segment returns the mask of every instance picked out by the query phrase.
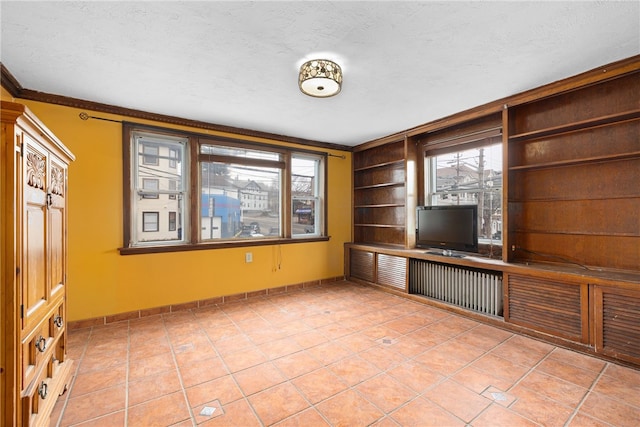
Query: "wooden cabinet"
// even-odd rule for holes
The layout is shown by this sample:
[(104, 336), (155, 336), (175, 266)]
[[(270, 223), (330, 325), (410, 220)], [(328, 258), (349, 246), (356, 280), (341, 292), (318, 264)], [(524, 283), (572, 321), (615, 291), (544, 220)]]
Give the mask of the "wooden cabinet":
[(24, 105), (2, 101), (2, 136), (0, 185), (2, 192), (0, 215), (2, 219), (0, 228), (2, 292), (0, 311), (2, 349), (0, 353), (1, 363), (2, 425), (46, 425), (58, 395), (66, 390), (73, 362), (65, 356), (66, 334), (67, 220), (67, 186), (68, 166), (75, 157)]
[(383, 250), (368, 250), (364, 247), (360, 248), (356, 245), (346, 244), (345, 251), (348, 260), (346, 265), (347, 277), (358, 280), (383, 286), (389, 288), (393, 288), (405, 292), (407, 291), (408, 257), (398, 256), (392, 254), (388, 254)]
[(589, 344), (588, 301), (588, 284), (584, 282), (577, 282), (516, 274), (507, 274), (507, 279), (505, 321), (583, 344)]
[(593, 301), (592, 309), (594, 346), (597, 352), (622, 360), (631, 362), (640, 365), (640, 325), (638, 321), (640, 317), (640, 290), (638, 286), (628, 287), (618, 287), (598, 285), (593, 285), (591, 297)]

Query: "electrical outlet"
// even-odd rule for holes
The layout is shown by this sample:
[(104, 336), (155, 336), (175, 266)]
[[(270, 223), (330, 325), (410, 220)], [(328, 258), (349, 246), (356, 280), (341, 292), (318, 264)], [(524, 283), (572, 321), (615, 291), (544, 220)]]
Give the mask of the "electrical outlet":
[(245, 255), (245, 262), (247, 263), (251, 263), (253, 261), (253, 257), (251, 252), (246, 252)]

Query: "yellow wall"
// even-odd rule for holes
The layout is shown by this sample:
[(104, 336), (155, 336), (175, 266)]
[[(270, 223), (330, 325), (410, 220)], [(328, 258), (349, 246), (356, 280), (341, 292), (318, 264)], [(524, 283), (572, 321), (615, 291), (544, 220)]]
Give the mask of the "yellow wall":
[[(331, 237), (329, 241), (253, 247), (120, 256), (118, 248), (123, 246), (122, 167), (122, 124), (92, 119), (84, 121), (78, 117), (82, 110), (43, 103), (15, 100), (27, 105), (77, 157), (69, 170), (68, 297), (68, 319), (72, 321), (168, 305), (340, 276), (344, 274), (343, 244), (351, 239), (351, 152), (329, 150), (332, 154), (345, 155), (346, 159), (328, 157), (328, 232)], [(86, 111), (90, 115), (120, 120), (126, 117)], [(244, 253), (253, 252), (253, 263), (246, 264)], [(133, 121), (169, 127), (161, 123), (127, 119)], [(11, 100), (11, 96), (3, 89), (1, 98)], [(277, 268), (277, 257), (281, 257), (281, 269)], [(203, 134), (207, 131), (189, 129)]]

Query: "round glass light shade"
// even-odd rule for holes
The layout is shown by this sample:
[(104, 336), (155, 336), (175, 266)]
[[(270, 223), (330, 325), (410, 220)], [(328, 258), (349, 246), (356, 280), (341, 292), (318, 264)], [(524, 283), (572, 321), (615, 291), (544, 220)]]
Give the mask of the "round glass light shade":
[(342, 81), (342, 72), (339, 65), (329, 60), (319, 60), (306, 61), (300, 68), (299, 79), (299, 86), (301, 91), (309, 96), (318, 97), (328, 97), (333, 96), (340, 92)]

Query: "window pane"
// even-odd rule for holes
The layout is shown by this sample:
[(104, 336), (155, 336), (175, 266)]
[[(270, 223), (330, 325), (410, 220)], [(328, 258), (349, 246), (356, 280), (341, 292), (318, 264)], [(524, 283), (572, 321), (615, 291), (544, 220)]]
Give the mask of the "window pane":
[(201, 162), (201, 225), (201, 236), (202, 240), (261, 238), (280, 235), (281, 189), (281, 170), (277, 168), (267, 168), (215, 162)]
[(297, 236), (312, 234), (320, 234), (320, 229), (321, 221), (316, 221), (316, 215), (321, 212), (319, 203), (320, 187), (320, 167), (321, 161), (319, 157), (293, 154), (292, 159), (292, 165), (291, 188), (292, 205), (291, 226), (293, 236)]
[(175, 231), (176, 229), (176, 212), (169, 212), (169, 218), (168, 230), (171, 231)]
[(502, 148), (500, 143), (483, 147), (426, 158), (425, 166), (429, 172), (425, 176), (427, 180), (426, 186), (428, 190), (427, 199), (433, 205), (455, 205), (474, 204), (478, 205), (478, 236), (480, 242), (492, 240), (502, 241)]
[(203, 144), (200, 151), (202, 154), (228, 156), (251, 159), (270, 160), (277, 161), (281, 161), (281, 154), (276, 152), (258, 150), (252, 149), (233, 147)]
[(143, 164), (148, 165), (158, 165), (159, 161), (159, 147), (152, 143), (142, 143), (140, 147), (142, 151), (143, 157)]
[[(186, 139), (146, 133), (133, 133), (132, 152), (137, 154), (132, 167), (133, 176), (132, 206), (136, 214), (132, 223), (132, 243), (162, 242), (171, 243), (183, 240), (183, 228), (182, 219), (187, 215), (182, 215), (185, 211), (185, 200), (187, 199), (186, 166), (184, 161), (186, 149)], [(163, 214), (155, 220), (155, 229), (151, 230), (151, 219), (139, 214), (143, 212), (171, 212), (175, 213), (172, 224), (169, 215)]]
[(155, 232), (159, 231), (159, 212), (143, 212), (143, 232)]
[(159, 180), (152, 178), (143, 178), (142, 181), (143, 192), (141, 194), (143, 198), (155, 199), (159, 198), (158, 192), (159, 188)]

